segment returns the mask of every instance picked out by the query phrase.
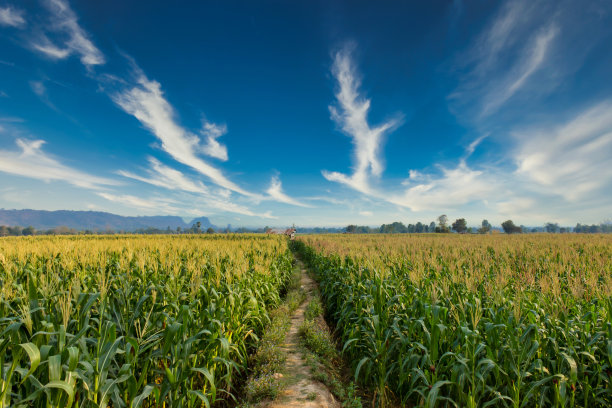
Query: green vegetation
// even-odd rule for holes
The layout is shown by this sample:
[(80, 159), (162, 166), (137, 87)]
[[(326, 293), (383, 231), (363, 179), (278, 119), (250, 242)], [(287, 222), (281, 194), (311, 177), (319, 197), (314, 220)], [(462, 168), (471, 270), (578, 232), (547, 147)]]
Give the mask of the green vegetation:
[(361, 401), (352, 382), (348, 383), (342, 378), (342, 369), (344, 363), (336, 348), (335, 341), (322, 320), (323, 308), (318, 294), (308, 303), (305, 313), (305, 320), (299, 328), (299, 334), (303, 348), (303, 353), (314, 378), (326, 385), (335, 397), (342, 402), (342, 408), (361, 408)]
[(267, 398), (274, 399), (279, 395), (285, 385), (282, 380), (283, 367), (286, 360), (286, 354), (282, 347), (291, 324), (291, 316), (304, 300), (306, 295), (299, 285), (300, 271), (295, 267), (292, 281), (286, 298), (282, 305), (270, 313), (271, 321), (265, 332), (256, 352), (251, 358), (251, 373), (247, 381), (244, 392), (247, 403), (255, 403)]
[[(345, 358), (350, 361), (355, 380), (368, 389), (375, 406), (397, 405), (433, 407), (612, 407), (612, 237), (604, 235), (445, 235), (410, 236), (384, 235), (351, 235), (303, 236), (293, 245), (316, 274), (327, 315), (336, 326)], [(312, 349), (323, 350), (320, 336), (312, 335), (313, 326), (303, 329)]]
[(277, 307), (291, 280), (292, 258), (284, 238), (269, 236), (182, 235), (178, 236), (30, 237), (0, 239), (0, 407), (43, 407), (47, 408), (92, 407), (199, 407), (234, 398), (236, 379), (244, 378), (249, 354), (258, 346), (260, 337), (270, 322), (269, 311)]

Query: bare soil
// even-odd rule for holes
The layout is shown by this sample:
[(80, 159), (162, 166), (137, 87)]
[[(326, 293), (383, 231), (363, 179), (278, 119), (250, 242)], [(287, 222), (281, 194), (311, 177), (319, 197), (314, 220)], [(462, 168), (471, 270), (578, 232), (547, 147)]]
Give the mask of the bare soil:
[(304, 321), (304, 314), (306, 307), (312, 298), (313, 293), (316, 288), (316, 282), (309, 277), (302, 263), (300, 261), (301, 273), (301, 285), (307, 295), (306, 299), (291, 318), (291, 327), (287, 335), (283, 348), (287, 355), (286, 365), (283, 375), (287, 385), (281, 394), (274, 401), (264, 402), (258, 406), (262, 408), (298, 407), (303, 408), (340, 408), (340, 404), (325, 385), (313, 378), (310, 368), (306, 364), (300, 351), (300, 342), (298, 330)]

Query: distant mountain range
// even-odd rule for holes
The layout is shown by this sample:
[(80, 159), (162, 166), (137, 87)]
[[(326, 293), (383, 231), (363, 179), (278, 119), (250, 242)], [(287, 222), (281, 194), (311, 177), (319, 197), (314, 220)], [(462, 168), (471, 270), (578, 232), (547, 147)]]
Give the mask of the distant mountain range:
[(215, 228), (207, 217), (196, 218), (187, 224), (181, 217), (175, 216), (122, 216), (106, 212), (92, 211), (74, 211), (64, 210), (56, 211), (34, 210), (27, 209), (21, 210), (10, 210), (0, 209), (0, 225), (25, 227), (32, 226), (39, 230), (50, 229), (62, 226), (79, 230), (95, 230), (132, 231), (149, 228), (165, 229), (169, 227), (174, 231), (178, 227), (186, 230), (199, 221), (202, 229)]

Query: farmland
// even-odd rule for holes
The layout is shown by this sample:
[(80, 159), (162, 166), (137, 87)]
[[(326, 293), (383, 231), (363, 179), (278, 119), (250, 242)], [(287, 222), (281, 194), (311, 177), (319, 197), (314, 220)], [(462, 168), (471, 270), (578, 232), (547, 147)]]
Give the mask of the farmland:
[(5, 238), (0, 241), (0, 407), (151, 407), (200, 407), (224, 400), (231, 401), (235, 385), (269, 320), (269, 311), (278, 305), (286, 287), (292, 266), (292, 259), (285, 238), (259, 235), (211, 236), (139, 236)]
[[(250, 362), (280, 356), (268, 349), (273, 338), (283, 338), (291, 315), (305, 295), (295, 292), (292, 307), (279, 307), (292, 281), (293, 251), (307, 264), (318, 281), (321, 300), (344, 360), (364, 397), (375, 406), (476, 407), (604, 407), (612, 405), (612, 235), (535, 234), (518, 236), (441, 234), (305, 235), (290, 244), (282, 236), (249, 234), (196, 235), (144, 236), (129, 235), (3, 238), (0, 243), (0, 407), (181, 407), (232, 406), (260, 380)], [(261, 375), (263, 380), (284, 369), (279, 365)]]
[(424, 235), (313, 235), (300, 237), (294, 246), (318, 278), (328, 318), (336, 328), (344, 355), (350, 362), (354, 376), (376, 405), (487, 407), (612, 407), (612, 237), (575, 235), (483, 236), (428, 234)]

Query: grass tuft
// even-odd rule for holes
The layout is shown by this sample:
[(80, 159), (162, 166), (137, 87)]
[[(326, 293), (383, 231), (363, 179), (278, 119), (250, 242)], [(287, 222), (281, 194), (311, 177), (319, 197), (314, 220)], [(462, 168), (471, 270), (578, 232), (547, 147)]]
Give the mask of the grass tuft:
[(251, 372), (244, 389), (246, 404), (258, 402), (265, 399), (275, 399), (280, 393), (284, 386), (282, 371), (287, 357), (282, 347), (291, 324), (290, 317), (306, 298), (305, 291), (299, 287), (300, 270), (295, 267), (288, 291), (282, 305), (270, 313), (271, 323), (267, 327), (257, 350), (251, 357), (249, 361)]

